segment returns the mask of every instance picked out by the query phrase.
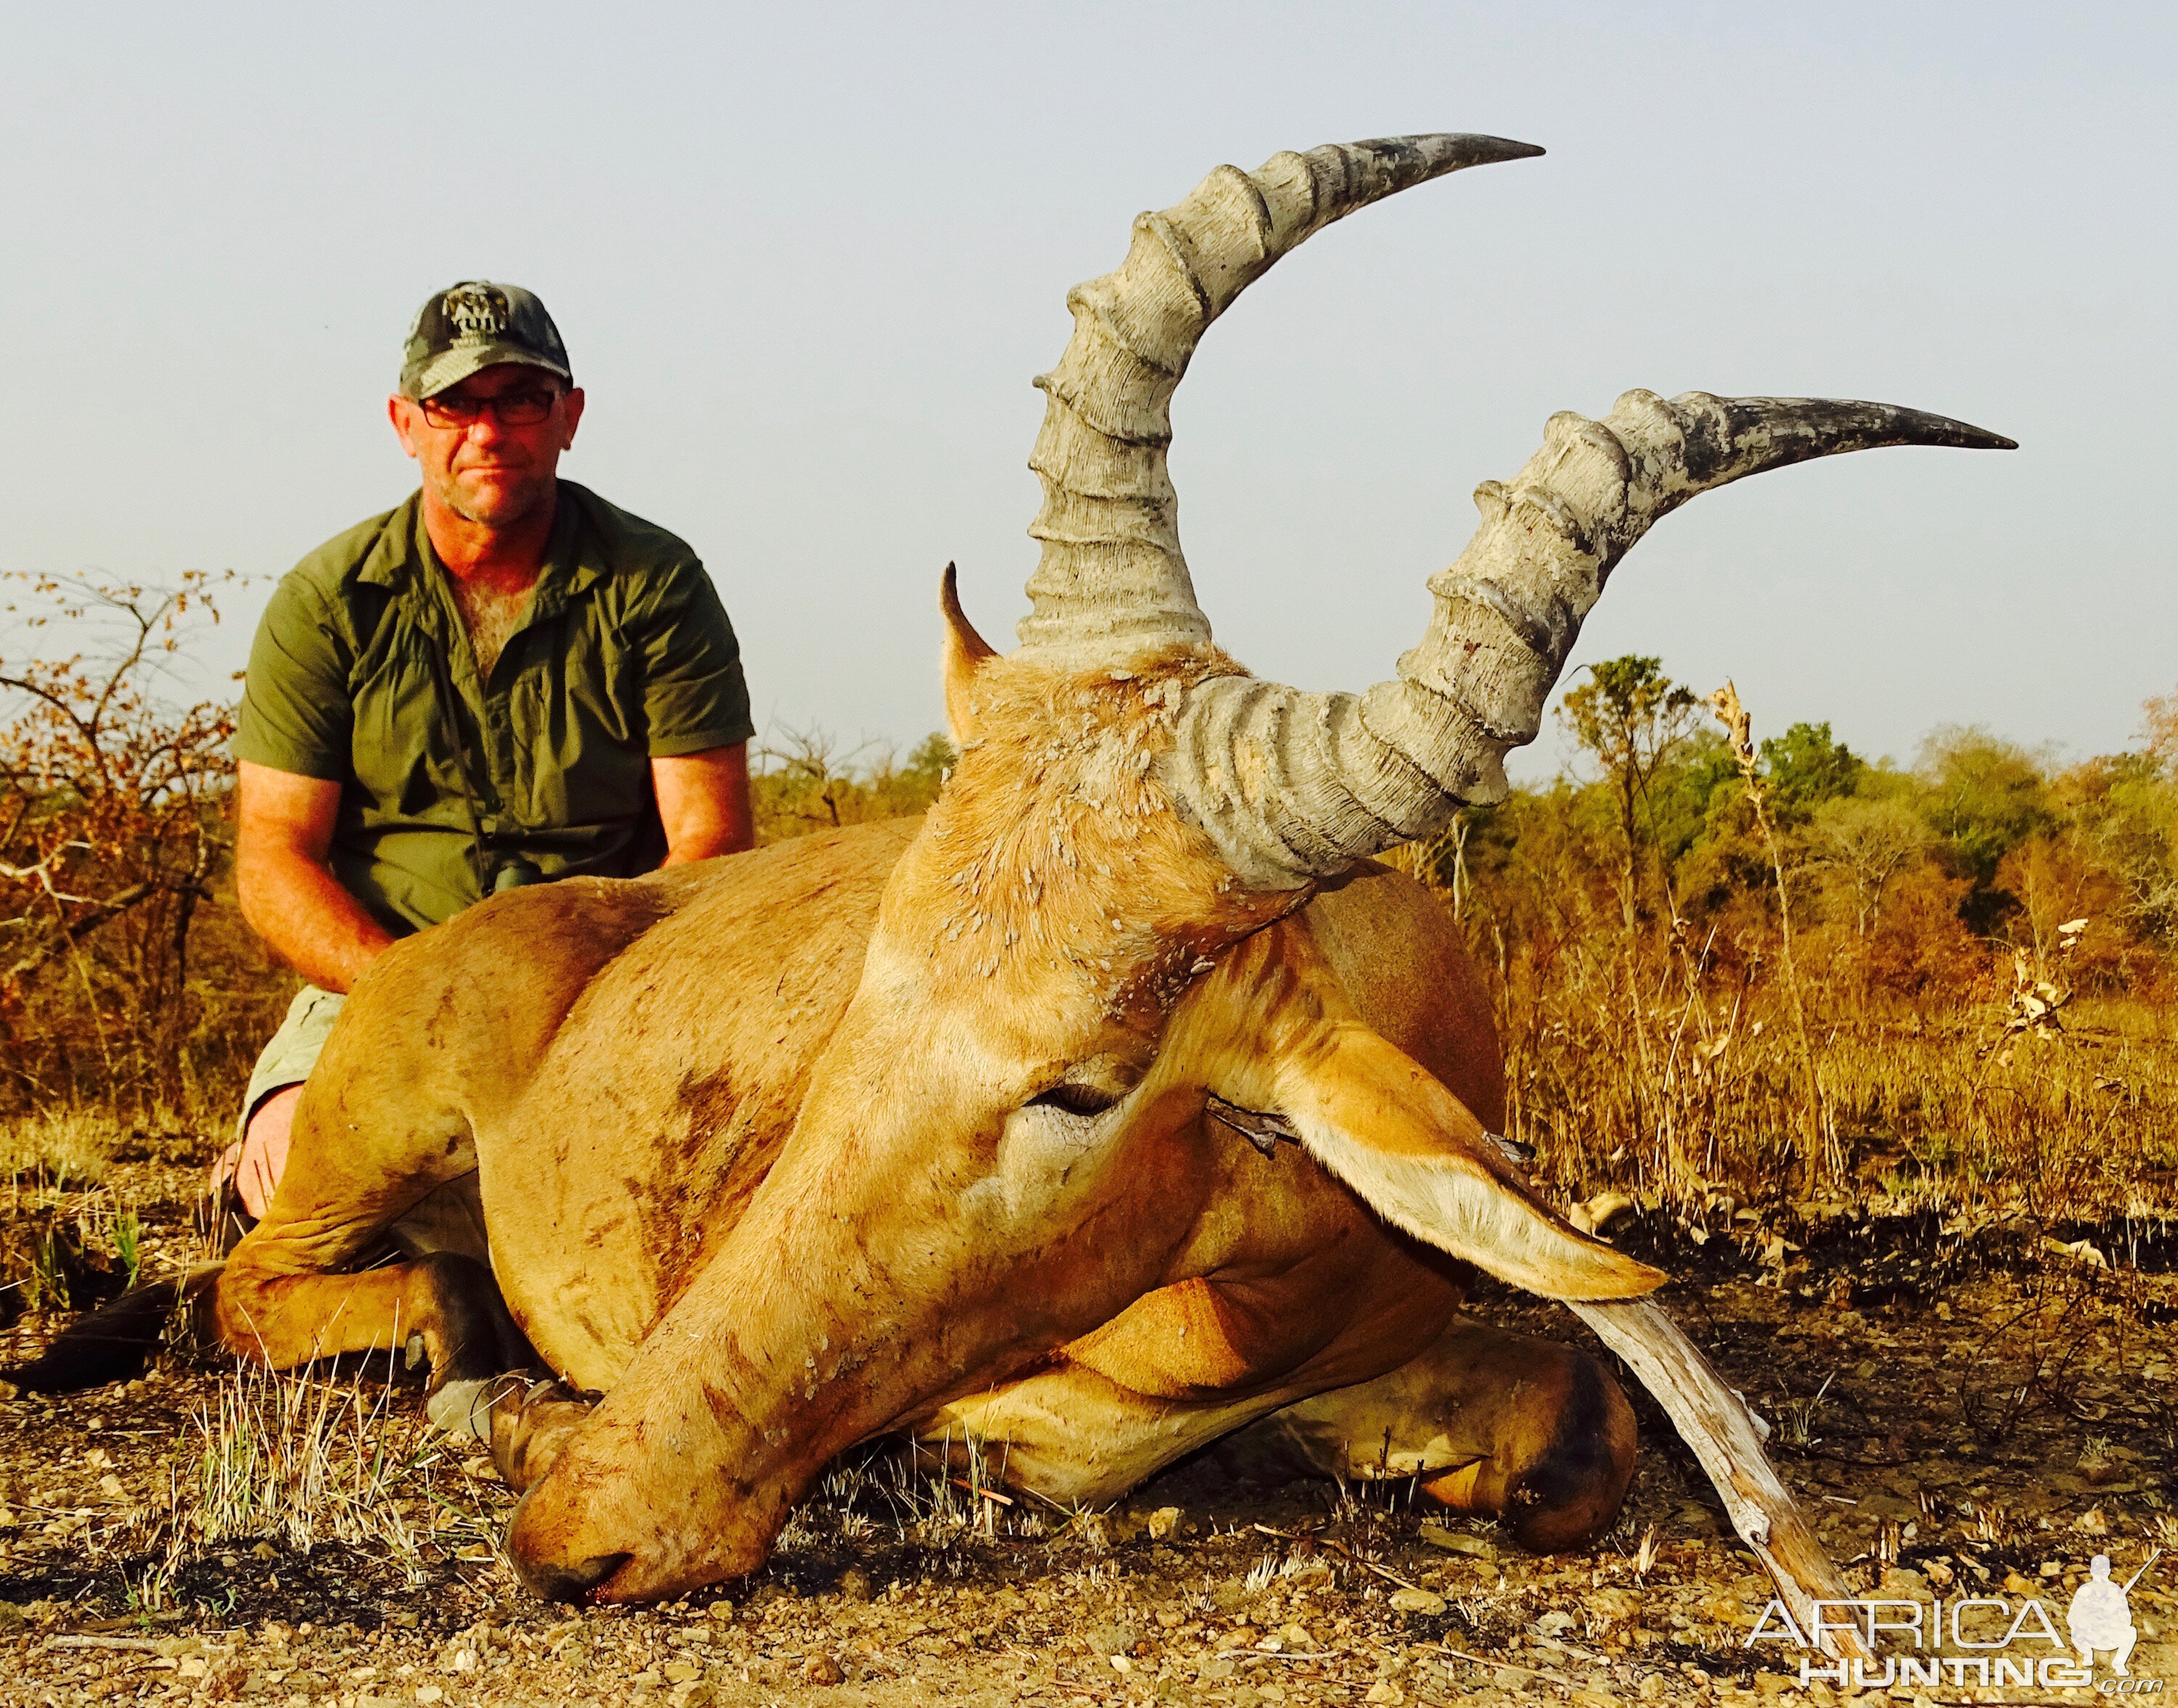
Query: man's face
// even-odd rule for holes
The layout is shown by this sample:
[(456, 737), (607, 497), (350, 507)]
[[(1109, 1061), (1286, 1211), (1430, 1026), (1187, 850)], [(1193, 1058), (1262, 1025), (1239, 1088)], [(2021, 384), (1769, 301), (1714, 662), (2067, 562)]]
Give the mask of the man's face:
[[(467, 521), (494, 530), (512, 528), (550, 503), (558, 457), (572, 445), (585, 399), (580, 388), (566, 388), (555, 375), (537, 367), (509, 364), (490, 366), (424, 402), (397, 394), (389, 400), (389, 414), (405, 451), (419, 463), (425, 489), (439, 505)], [(543, 419), (532, 424), (510, 424), (506, 413), (534, 414), (539, 402), (550, 402)]]

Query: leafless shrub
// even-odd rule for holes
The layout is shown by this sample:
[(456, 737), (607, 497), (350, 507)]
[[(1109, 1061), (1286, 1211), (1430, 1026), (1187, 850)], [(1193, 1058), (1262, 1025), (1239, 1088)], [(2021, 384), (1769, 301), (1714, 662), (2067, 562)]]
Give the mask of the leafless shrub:
[(223, 816), (230, 774), (231, 708), (221, 699), (188, 699), (178, 665), (200, 628), (218, 621), (216, 594), (231, 578), (191, 574), (168, 588), (17, 574), (0, 578), (7, 627), (0, 634), (0, 1098), (20, 1106), (91, 1103), (110, 1109), (172, 1108), (191, 1099), (212, 1005), (190, 976), (196, 926), (228, 846)]

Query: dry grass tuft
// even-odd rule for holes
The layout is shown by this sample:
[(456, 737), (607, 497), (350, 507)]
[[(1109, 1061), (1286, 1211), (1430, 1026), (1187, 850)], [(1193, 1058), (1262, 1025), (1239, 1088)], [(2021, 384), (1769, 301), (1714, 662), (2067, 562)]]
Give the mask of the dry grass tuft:
[(232, 1538), (278, 1538), (299, 1552), (326, 1539), (385, 1548), (398, 1558), (414, 1559), (418, 1540), (393, 1497), (404, 1476), (435, 1449), (407, 1407), (393, 1408), (391, 1384), (378, 1387), (375, 1396), (363, 1387), (238, 1362), (194, 1419), (197, 1458), (185, 1501), (177, 1484), (179, 1515), (194, 1537), (206, 1546)]
[(449, 1446), (392, 1382), (358, 1382), (355, 1372), (278, 1372), (238, 1360), (193, 1412), (186, 1437), (165, 1460), (151, 1499), (112, 1533), (96, 1538), (94, 1553), (132, 1562), (135, 1601), (148, 1611), (172, 1604), (177, 1577), (192, 1559), (249, 1551), (268, 1561), (337, 1543), (364, 1552), (413, 1587), (432, 1581), (435, 1562), (496, 1558), (501, 1522), (480, 1461), (459, 1467), (462, 1499), (445, 1493), (454, 1465)]
[(77, 1187), (95, 1185), (103, 1177), (109, 1160), (123, 1136), (123, 1129), (112, 1114), (103, 1111), (72, 1109), (36, 1112), (0, 1121), (0, 1174), (18, 1189)]

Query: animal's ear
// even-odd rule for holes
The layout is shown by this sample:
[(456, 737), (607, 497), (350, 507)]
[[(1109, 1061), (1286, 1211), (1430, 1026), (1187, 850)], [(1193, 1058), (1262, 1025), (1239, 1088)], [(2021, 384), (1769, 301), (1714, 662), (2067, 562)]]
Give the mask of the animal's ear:
[(962, 745), (976, 737), (976, 721), (971, 690), (974, 675), (984, 661), (995, 655), (994, 649), (983, 640), (968, 620), (959, 601), (955, 565), (949, 562), (941, 580), (941, 607), (946, 624), (943, 665), (944, 694), (949, 722), (955, 745)]
[(1666, 1278), (1661, 1273), (1572, 1228), (1536, 1194), (1476, 1118), (1434, 1076), (1374, 1031), (1351, 1021), (1330, 1025), (1315, 1048), (1284, 1058), (1277, 1071), (1276, 1102), (1311, 1153), (1389, 1223), (1524, 1289), (1550, 1298), (1587, 1301), (1634, 1298), (1650, 1292)]
[(1289, 917), (1235, 944), (1176, 1010), (1160, 1060), (1161, 1070), (1242, 1108), (1282, 1115), (1312, 1155), (1392, 1224), (1511, 1284), (1546, 1297), (1589, 1302), (1644, 1295), (1667, 1278), (1660, 1272), (1573, 1228), (1538, 1196), (1478, 1120), (1433, 1074), (1363, 1021), (1303, 917)]

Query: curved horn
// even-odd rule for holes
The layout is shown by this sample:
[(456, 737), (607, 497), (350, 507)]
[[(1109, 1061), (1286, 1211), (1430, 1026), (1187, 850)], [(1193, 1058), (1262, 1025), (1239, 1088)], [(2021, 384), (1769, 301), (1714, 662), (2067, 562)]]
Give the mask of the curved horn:
[(1360, 695), (1309, 693), (1245, 676), (1219, 677), (1191, 689), (1179, 713), (1175, 747), (1160, 761), (1164, 779), (1184, 813), (1207, 831), (1237, 874), (1261, 889), (1291, 889), (1347, 868), (1357, 859), (1437, 830), (1460, 803), (1499, 799), (1506, 791), (1502, 755), (1535, 736), (1546, 698), (1611, 570), (1655, 522), (1694, 495), (1770, 468), (1843, 452), (1902, 443), (2010, 450), (2015, 441), (1951, 419), (1879, 403), (1785, 398), (1722, 399), (1696, 391), (1668, 401), (1634, 390), (1601, 423), (1561, 413), (1549, 422), (1544, 445), (1509, 484), (1486, 481), (1475, 492), (1482, 523), (1459, 560), (1430, 579), (1436, 607), (1423, 643), (1398, 660), (1398, 677)]
[(1058, 367), (1036, 381), (1048, 400), (1030, 465), (1043, 484), (1044, 501), (1029, 533), (1043, 544), (1041, 561), (1026, 587), (1033, 609), (1017, 630), (1022, 645), (1069, 663), (1108, 663), (1146, 647), (1207, 643), (1210, 627), (1197, 605), (1178, 538), (1175, 497), (1166, 471), (1169, 400), (1203, 331), (1261, 273), (1316, 230), (1379, 199), (1463, 167), (1542, 154), (1533, 145), (1478, 134), (1434, 134), (1371, 140), (1276, 155), (1254, 174), (1221, 166), (1174, 208), (1136, 218), (1130, 253), (1119, 269), (1069, 293), (1075, 327)]

